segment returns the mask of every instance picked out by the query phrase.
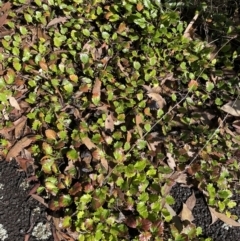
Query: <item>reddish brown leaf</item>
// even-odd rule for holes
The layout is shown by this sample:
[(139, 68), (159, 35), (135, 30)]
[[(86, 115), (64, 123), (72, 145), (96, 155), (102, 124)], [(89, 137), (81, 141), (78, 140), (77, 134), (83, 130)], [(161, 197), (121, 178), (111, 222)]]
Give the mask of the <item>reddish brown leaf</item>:
[(152, 225), (152, 222), (150, 220), (146, 219), (142, 219), (141, 222), (141, 228), (145, 231), (149, 231)]
[(136, 228), (137, 226), (136, 218), (135, 217), (131, 215), (131, 216), (126, 217), (125, 222), (126, 225), (131, 228)]
[(6, 161), (10, 161), (12, 157), (13, 158), (17, 157), (20, 152), (26, 147), (30, 145), (33, 141), (33, 139), (28, 137), (25, 137), (21, 139), (22, 140), (17, 141), (15, 145), (13, 146), (12, 147), (8, 153), (6, 157)]
[(147, 241), (151, 239), (152, 235), (150, 232), (143, 232), (145, 233), (141, 233), (139, 236), (139, 241)]
[(7, 22), (6, 19), (7, 21), (8, 12), (5, 12), (0, 18), (0, 28)]
[(81, 183), (77, 182), (71, 187), (71, 190), (70, 188), (69, 193), (72, 197), (73, 196), (80, 192), (81, 190), (82, 192), (82, 187)]
[(6, 2), (6, 4), (5, 2), (1, 8), (1, 12), (5, 12), (9, 10), (10, 8), (11, 10), (12, 3), (10, 2)]

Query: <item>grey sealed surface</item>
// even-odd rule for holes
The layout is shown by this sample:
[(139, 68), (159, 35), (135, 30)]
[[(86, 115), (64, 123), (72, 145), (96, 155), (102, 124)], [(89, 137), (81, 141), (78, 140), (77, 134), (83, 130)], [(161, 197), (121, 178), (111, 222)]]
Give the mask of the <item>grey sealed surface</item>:
[(0, 241), (19, 241), (24, 240), (26, 234), (29, 234), (29, 241), (43, 240), (48, 241), (52, 241), (53, 239), (51, 231), (51, 224), (47, 221), (46, 216), (46, 212), (45, 207), (40, 204), (39, 202), (28, 196), (28, 193), (31, 188), (31, 184), (26, 182), (26, 176), (25, 172), (18, 171), (18, 166), (13, 162), (0, 161)]

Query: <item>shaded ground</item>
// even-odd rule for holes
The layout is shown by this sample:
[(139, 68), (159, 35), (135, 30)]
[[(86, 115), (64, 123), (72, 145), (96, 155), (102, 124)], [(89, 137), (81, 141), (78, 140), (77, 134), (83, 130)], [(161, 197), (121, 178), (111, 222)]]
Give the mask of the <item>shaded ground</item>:
[(46, 220), (46, 208), (41, 204), (37, 201), (27, 195), (31, 187), (26, 181), (26, 176), (25, 172), (19, 172), (17, 164), (11, 162), (1, 161), (0, 164), (0, 241), (20, 241), (25, 239), (29, 234), (29, 241), (35, 241), (39, 240), (52, 241), (53, 239), (51, 232), (51, 227), (50, 223)]
[[(180, 186), (180, 184), (176, 184), (171, 190), (171, 194), (174, 198), (176, 202), (172, 207), (177, 214), (179, 214), (182, 208), (182, 203), (186, 201), (190, 195), (194, 192), (196, 197), (196, 204), (192, 212), (195, 220), (193, 222), (198, 226), (202, 227), (203, 234), (202, 237), (211, 237), (215, 241), (229, 241), (240, 240), (240, 227), (230, 227), (225, 224), (219, 219), (211, 225), (212, 221), (211, 215), (208, 208), (207, 204), (201, 191)], [(231, 213), (237, 215), (239, 218), (240, 214), (240, 194), (236, 194), (231, 198), (237, 202), (237, 206), (231, 209)]]

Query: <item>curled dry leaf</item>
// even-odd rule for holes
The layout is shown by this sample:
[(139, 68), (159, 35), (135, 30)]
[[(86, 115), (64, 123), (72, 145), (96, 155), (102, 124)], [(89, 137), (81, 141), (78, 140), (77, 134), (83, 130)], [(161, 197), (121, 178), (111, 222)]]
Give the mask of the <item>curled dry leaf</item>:
[(174, 158), (173, 158), (171, 153), (167, 153), (167, 158), (168, 156), (167, 161), (167, 162), (170, 168), (173, 170), (175, 169), (176, 165)]
[(232, 102), (234, 101), (231, 101), (221, 107), (221, 111), (222, 110), (227, 113), (233, 116), (238, 116), (236, 117), (240, 116), (240, 100), (235, 100), (237, 101)]
[(212, 216), (212, 224), (217, 220), (216, 217), (228, 225), (236, 227), (240, 227), (240, 223), (226, 216), (225, 214), (217, 212), (216, 210), (210, 207), (209, 208), (210, 212)]
[(14, 97), (10, 96), (9, 99), (9, 101), (10, 105), (18, 110), (21, 110), (21, 108), (18, 103), (16, 99)]

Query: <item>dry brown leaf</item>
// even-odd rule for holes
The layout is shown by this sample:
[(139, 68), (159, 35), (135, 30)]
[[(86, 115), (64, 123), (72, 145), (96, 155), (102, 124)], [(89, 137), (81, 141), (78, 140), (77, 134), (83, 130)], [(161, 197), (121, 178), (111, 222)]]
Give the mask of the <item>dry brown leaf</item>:
[(191, 196), (188, 198), (186, 202), (185, 202), (187, 206), (189, 209), (190, 210), (192, 211), (196, 203), (196, 198), (194, 192), (193, 192)]
[(9, 99), (9, 101), (10, 105), (18, 110), (22, 110), (21, 109), (17, 101), (14, 97), (10, 96)]
[(24, 170), (27, 174), (28, 168), (31, 164), (32, 165), (33, 165), (33, 161), (30, 159), (23, 158), (19, 156), (15, 157), (16, 161), (23, 171)]
[(157, 105), (158, 105), (158, 109), (162, 109), (166, 104), (166, 102), (164, 98), (159, 94), (155, 93), (149, 93), (147, 94), (149, 98), (155, 101), (156, 101)]
[(114, 126), (113, 113), (109, 111), (107, 117), (105, 121), (105, 129), (106, 131), (109, 130), (112, 132), (114, 131)]
[(67, 21), (67, 17), (57, 17), (59, 18), (55, 18), (48, 23), (47, 28), (59, 23), (65, 23)]
[(168, 165), (173, 171), (175, 169), (176, 165), (174, 158), (173, 158), (171, 153), (167, 153), (167, 158), (168, 156), (167, 161)]
[(216, 217), (228, 225), (236, 227), (240, 227), (240, 223), (228, 217), (224, 214), (218, 212), (214, 209), (210, 207), (209, 208), (210, 212), (213, 218), (214, 216)]
[(14, 122), (15, 128), (14, 133), (15, 131), (15, 138), (18, 139), (23, 135), (24, 129), (26, 124), (27, 118), (24, 116), (21, 117), (21, 118)]
[(12, 3), (10, 2), (6, 2), (6, 4), (5, 2), (1, 8), (1, 12), (5, 12), (9, 10), (10, 8), (11, 10)]
[(125, 22), (124, 22), (120, 23), (120, 24), (118, 28), (117, 33), (121, 34), (126, 28), (126, 26)]
[(102, 156), (100, 154), (101, 150), (87, 137), (83, 137), (85, 138), (82, 138), (82, 141), (89, 150), (92, 151), (92, 155), (96, 160), (100, 160), (101, 162), (101, 163), (106, 170), (108, 170), (108, 163), (106, 159)]
[(136, 124), (138, 132), (141, 138), (143, 137), (143, 132), (141, 126), (140, 128), (140, 124), (144, 123), (143, 122), (143, 119), (141, 115), (139, 114), (137, 114), (136, 117)]
[(31, 194), (31, 197), (35, 198), (34, 199), (38, 201), (46, 207), (48, 208), (48, 204), (45, 202), (43, 198), (35, 194)]
[(8, 12), (5, 12), (0, 18), (0, 27), (1, 27), (7, 22), (6, 19), (7, 21)]
[(165, 203), (165, 207), (168, 211), (172, 217), (176, 216), (176, 213), (173, 209), (169, 204)]
[(98, 78), (96, 78), (95, 81), (92, 92), (92, 98), (99, 98), (100, 100), (101, 94), (101, 87), (102, 83), (100, 79)]
[(17, 157), (20, 152), (26, 147), (30, 145), (33, 141), (33, 138), (25, 137), (23, 138), (22, 139), (17, 141), (15, 145), (13, 146), (12, 147), (8, 153), (6, 157), (6, 161), (10, 161), (12, 157), (13, 158)]
[(56, 140), (57, 136), (57, 133), (53, 130), (49, 129), (48, 128), (45, 132), (46, 137), (49, 139)]
[(41, 60), (39, 61), (39, 65), (43, 71), (48, 71), (48, 66), (45, 61)]
[(192, 212), (185, 203), (183, 203), (183, 207), (181, 213), (179, 214), (179, 218), (180, 217), (182, 221), (187, 220), (191, 222), (195, 219), (194, 218)]
[(236, 117), (240, 116), (240, 100), (236, 100), (235, 102), (231, 101), (222, 106), (221, 109), (222, 110), (227, 113), (233, 116), (238, 116)]
[(130, 142), (132, 137), (131, 131), (127, 131), (127, 142), (131, 143)]

